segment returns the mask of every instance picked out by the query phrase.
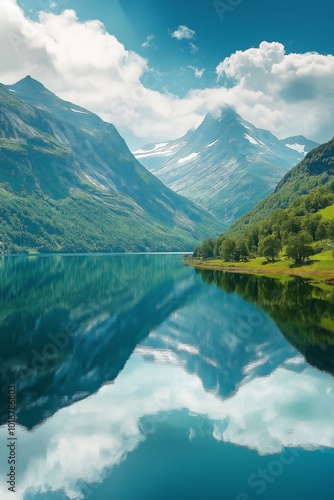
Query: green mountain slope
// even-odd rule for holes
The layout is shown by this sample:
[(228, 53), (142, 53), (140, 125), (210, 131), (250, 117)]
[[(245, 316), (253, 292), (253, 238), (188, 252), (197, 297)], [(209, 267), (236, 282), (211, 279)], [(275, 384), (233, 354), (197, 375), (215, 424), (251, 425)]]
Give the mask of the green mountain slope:
[(229, 229), (227, 235), (234, 236), (240, 234), (249, 228), (269, 217), (277, 208), (286, 208), (295, 200), (302, 195), (306, 194), (318, 187), (327, 187), (333, 190), (334, 182), (334, 138), (332, 140), (314, 149), (307, 154), (304, 159), (289, 171), (282, 179), (277, 186), (274, 193), (258, 203), (252, 210), (238, 219)]
[(215, 258), (219, 259), (213, 265), (219, 266), (219, 261), (227, 263), (239, 262), (239, 270), (242, 268), (250, 272), (287, 274), (293, 269), (304, 267), (300, 274), (333, 278), (334, 262), (333, 258), (334, 240), (334, 139), (308, 153), (307, 157), (290, 171), (278, 185), (276, 191), (250, 212), (244, 216), (228, 231), (216, 239), (210, 238), (194, 249), (193, 256), (206, 259)]
[[(218, 231), (219, 224), (211, 215), (169, 189), (145, 169), (134, 157), (113, 125), (104, 122), (94, 114), (58, 98), (33, 79), (28, 77), (17, 84), (8, 88), (0, 85), (0, 245), (4, 253), (31, 251), (48, 252), (189, 250), (200, 239)], [(28, 101), (29, 95), (31, 103), (23, 102), (19, 97)]]

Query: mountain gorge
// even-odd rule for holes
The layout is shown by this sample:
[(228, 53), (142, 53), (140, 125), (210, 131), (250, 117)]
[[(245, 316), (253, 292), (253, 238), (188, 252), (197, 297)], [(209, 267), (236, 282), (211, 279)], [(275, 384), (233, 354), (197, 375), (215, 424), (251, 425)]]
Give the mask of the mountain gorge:
[(145, 146), (133, 153), (138, 160), (169, 187), (178, 193), (187, 197), (214, 215), (222, 224), (222, 230), (226, 229), (243, 214), (247, 212), (260, 200), (269, 195), (286, 172), (303, 158), (305, 153), (318, 144), (301, 136), (279, 140), (271, 132), (257, 128), (243, 119), (230, 107), (225, 107), (216, 115), (208, 114), (200, 126), (195, 130), (191, 130), (182, 138), (169, 142)]
[(173, 192), (143, 167), (134, 157), (114, 126), (105, 122), (92, 113), (71, 103), (61, 100), (33, 78), (27, 77), (13, 86), (0, 86), (0, 235), (2, 253), (25, 252), (140, 251), (188, 250), (197, 240), (211, 233), (217, 233), (219, 224), (212, 216), (191, 202)]

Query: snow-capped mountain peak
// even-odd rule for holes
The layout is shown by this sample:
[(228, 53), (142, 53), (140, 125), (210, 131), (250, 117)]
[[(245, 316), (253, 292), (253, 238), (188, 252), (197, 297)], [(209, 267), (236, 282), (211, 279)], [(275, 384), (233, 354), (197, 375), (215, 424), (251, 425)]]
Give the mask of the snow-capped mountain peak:
[(212, 213), (222, 224), (222, 229), (226, 228), (241, 215), (249, 210), (260, 200), (272, 192), (285, 173), (294, 165), (300, 161), (313, 143), (304, 138), (298, 137), (279, 140), (269, 131), (257, 128), (245, 120), (231, 107), (225, 107), (218, 112), (207, 114), (197, 129), (191, 130), (182, 138), (154, 145), (145, 146), (134, 152), (138, 160), (169, 187), (178, 193), (187, 197)]

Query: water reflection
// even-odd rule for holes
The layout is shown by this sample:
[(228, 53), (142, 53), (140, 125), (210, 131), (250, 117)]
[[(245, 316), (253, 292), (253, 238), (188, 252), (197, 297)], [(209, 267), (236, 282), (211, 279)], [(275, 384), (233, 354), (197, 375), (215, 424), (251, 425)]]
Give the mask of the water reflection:
[[(237, 453), (249, 474), (270, 455), (280, 453), (286, 448), (305, 450), (334, 447), (334, 378), (327, 373), (311, 368), (301, 353), (309, 354), (309, 345), (316, 339), (330, 338), (328, 331), (332, 312), (331, 298), (325, 306), (327, 292), (310, 290), (306, 282), (297, 283), (305, 297), (294, 297), (289, 284), (266, 283), (251, 279), (227, 278), (222, 287), (221, 276), (196, 274), (193, 269), (183, 267), (180, 258), (175, 256), (130, 256), (24, 258), (1, 260), (1, 380), (4, 393), (9, 382), (17, 384), (20, 457), (20, 474), (17, 499), (53, 498), (52, 492), (58, 492), (56, 498), (135, 498), (158, 498), (135, 487), (145, 472), (145, 445), (153, 456), (163, 456), (168, 443), (173, 442), (174, 455), (164, 465), (171, 469), (181, 446), (197, 447), (209, 465), (200, 470), (204, 496), (210, 475), (210, 455), (217, 452), (217, 461), (224, 459), (230, 469), (223, 485), (217, 481), (217, 491), (224, 486), (225, 498), (236, 498), (240, 487), (240, 468), (230, 459)], [(128, 481), (117, 481), (121, 470), (134, 481), (132, 493), (127, 496)], [(190, 481), (179, 477), (179, 498), (186, 498), (180, 492)], [(286, 341), (287, 332), (294, 332), (301, 344)], [(289, 489), (276, 495), (271, 493), (270, 499), (288, 498)], [(0, 481), (0, 497), (7, 498), (6, 484)], [(0, 430), (0, 442), (5, 442), (7, 429), (5, 425)], [(56, 350), (45, 347), (56, 340), (60, 343)], [(135, 473), (130, 458), (139, 455)], [(5, 421), (7, 409), (2, 406), (1, 419)], [(242, 446), (236, 453), (227, 444)], [(1, 456), (1, 470), (5, 470), (5, 457)], [(320, 317), (319, 335), (314, 332)]]
[(334, 375), (334, 289), (330, 286), (322, 288), (310, 284), (307, 280), (296, 277), (282, 281), (272, 278), (202, 270), (198, 272), (204, 281), (209, 284), (213, 283), (227, 293), (236, 293), (247, 301), (250, 301), (273, 318), (280, 330), (291, 344), (295, 346), (305, 357), (310, 364)]
[[(146, 361), (138, 355), (134, 355), (118, 378), (116, 384), (104, 386), (97, 394), (60, 411), (32, 433), (19, 432), (20, 454), (20, 495), (33, 485), (41, 491), (57, 491), (62, 487), (71, 499), (78, 493), (78, 481), (81, 489), (86, 484), (101, 483), (110, 473), (112, 467), (127, 459), (127, 455), (135, 450), (146, 439), (151, 439), (161, 422), (168, 418), (172, 410), (190, 410), (193, 417), (188, 419), (184, 430), (190, 442), (211, 435), (215, 440), (233, 443), (256, 450), (261, 454), (280, 453), (284, 447), (318, 448), (322, 446), (334, 447), (333, 429), (334, 407), (334, 396), (333, 385), (327, 375), (309, 368), (302, 374), (279, 368), (268, 377), (258, 378), (240, 388), (235, 395), (225, 400), (205, 391), (198, 376), (189, 373), (180, 366), (164, 365)], [(4, 428), (0, 439), (6, 439)], [(156, 453), (164, 454), (160, 448)]]
[[(84, 257), (21, 258), (5, 260), (1, 278), (2, 322), (0, 336), (0, 346), (2, 358), (1, 385), (4, 401), (7, 386), (14, 383), (17, 389), (18, 409), (17, 419), (23, 425), (31, 429), (59, 409), (97, 391), (104, 383), (113, 381), (123, 367), (137, 344), (149, 333), (151, 328), (159, 324), (184, 302), (196, 291), (194, 277), (188, 274), (176, 256), (119, 255), (112, 257)], [(7, 411), (2, 407), (1, 422), (5, 422)]]

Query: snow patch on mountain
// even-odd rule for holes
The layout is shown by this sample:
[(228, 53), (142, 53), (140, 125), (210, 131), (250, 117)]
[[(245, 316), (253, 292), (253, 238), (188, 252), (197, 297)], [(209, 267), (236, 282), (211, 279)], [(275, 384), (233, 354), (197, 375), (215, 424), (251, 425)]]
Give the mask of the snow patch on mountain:
[(218, 142), (218, 139), (213, 142), (207, 145), (206, 148), (208, 148), (212, 146)]
[[(181, 145), (179, 143), (172, 145), (169, 143), (159, 143), (148, 149), (149, 148), (141, 148), (133, 152), (133, 153), (136, 157), (139, 160), (145, 158), (153, 157), (156, 156), (169, 156), (173, 154), (173, 150)], [(165, 147), (168, 146), (167, 148)]]
[(305, 155), (306, 154), (305, 149), (305, 145), (303, 144), (293, 143), (295, 144), (285, 144), (286, 146), (287, 147)]
[(252, 144), (257, 145), (261, 144), (260, 143), (252, 137), (247, 134), (245, 134), (245, 138)]
[(136, 158), (139, 160), (143, 158), (153, 157), (156, 156), (156, 157), (163, 156), (169, 156), (173, 154), (173, 150), (172, 152), (171, 149), (169, 149), (165, 151), (159, 151), (161, 150), (144, 153), (142, 153), (136, 152)]
[(168, 144), (166, 143), (159, 143), (155, 145), (154, 145), (153, 149), (139, 149), (132, 154), (147, 154), (160, 150), (166, 146)]
[(189, 161), (193, 159), (198, 156), (199, 153), (192, 153), (187, 156), (183, 158), (180, 158), (178, 161), (179, 164), (181, 164)]
[(86, 112), (82, 111), (71, 108), (70, 108), (72, 112), (83, 114), (89, 114)]

